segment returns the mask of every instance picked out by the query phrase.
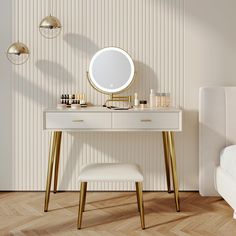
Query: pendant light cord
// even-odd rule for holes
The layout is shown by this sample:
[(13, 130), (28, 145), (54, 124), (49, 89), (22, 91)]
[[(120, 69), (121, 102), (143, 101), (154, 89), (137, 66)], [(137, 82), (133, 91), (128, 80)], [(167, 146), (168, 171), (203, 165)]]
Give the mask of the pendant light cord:
[(15, 4), (17, 1), (17, 8), (16, 6), (17, 12), (17, 24), (18, 22), (17, 27), (17, 39), (19, 43), (19, 34), (20, 36), (19, 29), (20, 25), (19, 20), (20, 20), (19, 13), (20, 9), (19, 11), (19, 1), (17, 0), (15, 0)]
[(51, 0), (49, 0), (49, 11), (50, 15), (53, 15), (52, 11), (53, 7), (53, 1)]

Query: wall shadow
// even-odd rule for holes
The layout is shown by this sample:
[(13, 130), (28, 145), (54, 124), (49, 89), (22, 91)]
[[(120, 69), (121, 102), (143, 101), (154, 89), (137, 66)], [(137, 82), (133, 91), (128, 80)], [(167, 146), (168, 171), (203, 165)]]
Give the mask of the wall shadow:
[(60, 80), (66, 82), (72, 83), (73, 79), (73, 78), (72, 74), (61, 65), (55, 62), (47, 60), (38, 60), (35, 64), (38, 69), (46, 76), (49, 76), (55, 80)]
[(21, 75), (16, 74), (12, 76), (14, 77), (12, 78), (16, 78), (20, 81), (22, 81), (22, 86), (16, 86), (14, 87), (17, 92), (33, 101), (42, 106), (45, 107), (49, 106), (49, 104), (53, 104), (56, 105), (57, 100), (57, 96), (44, 89), (38, 85), (33, 83), (34, 82), (30, 81), (26, 78), (21, 76)]
[(155, 89), (157, 92), (158, 84), (159, 86), (159, 81), (156, 74), (152, 68), (148, 65), (140, 61), (138, 61), (134, 60), (135, 72), (135, 78), (133, 83), (128, 89), (121, 93), (123, 94), (133, 95), (136, 91), (138, 94), (138, 96), (141, 101), (141, 99), (145, 99), (149, 100), (150, 89)]
[(73, 33), (69, 33), (65, 35), (64, 35), (63, 39), (73, 48), (79, 51), (80, 52), (84, 53), (91, 57), (99, 50), (99, 47), (90, 39), (85, 36), (78, 34)]

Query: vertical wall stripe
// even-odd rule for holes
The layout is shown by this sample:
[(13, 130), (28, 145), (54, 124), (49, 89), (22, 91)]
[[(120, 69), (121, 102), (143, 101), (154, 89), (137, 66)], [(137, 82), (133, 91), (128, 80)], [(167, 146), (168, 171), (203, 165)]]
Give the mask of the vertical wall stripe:
[[(44, 190), (47, 170), (47, 164), (50, 133), (42, 131), (42, 110), (47, 107), (55, 107), (62, 93), (85, 93), (88, 101), (95, 105), (102, 105), (107, 96), (94, 90), (88, 83), (86, 74), (90, 60), (96, 51), (107, 46), (116, 46), (125, 49), (134, 60), (136, 73), (136, 80), (129, 90), (123, 93), (132, 95), (137, 91), (140, 99), (149, 99), (150, 88), (160, 92), (171, 92), (173, 105), (184, 107), (184, 0), (53, 0), (53, 9), (50, 9), (48, 0), (13, 0), (13, 42), (18, 39), (17, 33), (19, 29), (19, 40), (24, 42), (29, 46), (31, 54), (28, 62), (20, 67), (13, 67), (13, 84), (12, 88), (13, 102), (13, 117), (12, 121), (13, 133), (13, 190)], [(145, 177), (144, 189), (149, 190), (166, 190), (162, 140), (161, 133), (130, 132), (112, 133), (101, 132), (95, 133), (63, 133), (62, 141), (59, 185), (59, 189), (66, 190), (74, 190), (78, 189), (77, 179), (82, 165), (93, 162), (136, 162), (142, 166)], [(57, 38), (50, 40), (43, 38), (39, 32), (38, 26), (42, 18), (51, 13), (61, 20), (63, 26), (61, 35)], [(184, 189), (184, 175), (185, 169), (183, 151), (183, 133), (176, 136), (178, 166), (181, 189)], [(115, 190), (130, 188), (130, 184), (115, 183), (95, 184), (89, 186), (89, 189), (104, 189)]]

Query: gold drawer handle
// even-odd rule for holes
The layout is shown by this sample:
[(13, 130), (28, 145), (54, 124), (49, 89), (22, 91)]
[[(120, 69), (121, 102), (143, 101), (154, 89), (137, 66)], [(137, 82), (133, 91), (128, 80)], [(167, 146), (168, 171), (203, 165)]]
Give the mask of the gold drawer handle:
[(84, 120), (74, 120), (71, 122), (84, 122)]
[(152, 120), (150, 119), (142, 119), (141, 122), (152, 122)]

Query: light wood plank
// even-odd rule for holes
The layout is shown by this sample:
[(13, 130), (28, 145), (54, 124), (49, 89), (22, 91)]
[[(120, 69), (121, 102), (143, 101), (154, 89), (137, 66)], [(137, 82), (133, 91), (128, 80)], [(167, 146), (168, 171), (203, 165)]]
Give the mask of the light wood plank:
[(49, 212), (43, 213), (44, 192), (0, 192), (0, 235), (73, 235), (106, 236), (115, 235), (120, 236), (127, 235), (131, 236), (136, 235), (155, 235), (160, 236), (164, 235), (199, 236), (234, 236), (236, 233), (236, 223), (232, 218), (232, 210), (222, 198), (212, 197), (202, 197), (196, 192), (180, 192), (182, 207), (181, 212), (175, 212), (175, 207), (172, 194), (168, 194), (164, 192), (144, 192), (144, 201), (146, 225), (146, 229), (142, 232), (140, 225), (139, 214), (137, 210), (136, 197), (135, 192), (88, 192), (87, 196), (86, 211), (84, 212), (83, 227), (79, 232), (76, 228), (79, 196), (79, 192), (61, 192), (51, 196), (51, 203)]

